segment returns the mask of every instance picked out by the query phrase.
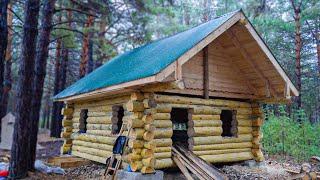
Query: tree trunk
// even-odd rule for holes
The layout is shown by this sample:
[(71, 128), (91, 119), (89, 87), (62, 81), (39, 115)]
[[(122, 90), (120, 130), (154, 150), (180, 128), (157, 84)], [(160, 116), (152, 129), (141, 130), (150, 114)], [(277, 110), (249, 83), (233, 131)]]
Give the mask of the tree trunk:
[(39, 37), (35, 67), (34, 72), (35, 70), (35, 77), (33, 83), (33, 89), (32, 110), (30, 114), (30, 127), (29, 125), (30, 132), (29, 143), (30, 141), (29, 154), (29, 170), (34, 171), (34, 164), (36, 157), (37, 135), (38, 134), (39, 122), (41, 103), (43, 93), (43, 89), (46, 72), (46, 67), (48, 55), (48, 49), (50, 41), (50, 35), (52, 28), (52, 19), (54, 11), (55, 0), (44, 0), (43, 4), (41, 25), (41, 29)]
[(294, 0), (290, 0), (293, 8), (294, 10), (295, 30), (295, 52), (296, 56), (295, 65), (295, 72), (297, 79), (297, 87), (300, 94), (297, 98), (296, 101), (299, 109), (300, 108), (302, 107), (301, 96), (301, 51), (302, 47), (301, 30), (301, 1), (297, 6), (294, 2)]
[[(87, 71), (86, 70), (87, 65), (89, 56), (89, 32), (85, 32), (83, 38), (82, 50), (80, 64), (79, 74), (79, 78), (80, 78), (84, 77)], [(94, 18), (93, 16), (89, 15), (86, 23), (85, 24), (84, 28), (85, 28), (89, 29), (93, 24)]]
[(16, 118), (14, 126), (13, 141), (11, 152), (11, 157), (10, 161), (9, 174), (10, 178), (14, 179), (23, 178), (27, 176), (28, 169), (28, 165), (29, 147), (29, 138), (30, 132), (29, 125), (30, 113), (32, 109), (31, 102), (33, 94), (32, 93), (32, 83), (34, 75), (34, 66), (36, 51), (36, 42), (38, 31), (38, 21), (40, 2), (39, 0), (27, 0), (25, 3), (25, 14), (23, 30), (22, 49), (20, 65), (19, 70), (19, 76), (17, 92), (16, 111)]
[[(0, 121), (4, 113), (3, 112), (3, 106), (2, 101), (3, 95), (4, 69), (4, 64), (6, 56), (6, 52), (8, 36), (7, 16), (7, 9), (9, 1), (10, 0), (1, 0), (0, 3)], [(0, 126), (1, 128), (1, 124)]]
[[(55, 58), (56, 56), (54, 75), (55, 73), (54, 84), (54, 90), (53, 94), (55, 95), (59, 93), (60, 89), (59, 90), (60, 75), (60, 71), (61, 49), (61, 39), (59, 39), (58, 41), (57, 39), (56, 49), (56, 53)], [(60, 113), (58, 110), (59, 102), (53, 102), (52, 113), (51, 119), (50, 136), (53, 137), (59, 137), (59, 134), (56, 134), (57, 130), (55, 129), (57, 128), (56, 125), (55, 121), (56, 121), (58, 116)], [(60, 16), (60, 20), (61, 22), (61, 18)]]
[(98, 38), (99, 40), (98, 56), (95, 62), (95, 69), (99, 67), (103, 64), (103, 60), (105, 60), (107, 59), (107, 55), (105, 51), (105, 29), (107, 25), (107, 16), (104, 14), (103, 14), (100, 19), (99, 30)]
[(88, 74), (92, 72), (93, 70), (94, 63), (93, 58), (93, 44), (92, 35), (93, 35), (90, 31), (89, 37), (89, 41), (88, 54), (88, 58), (87, 69), (87, 73), (85, 74)]
[(318, 67), (318, 74), (320, 78), (320, 34), (318, 31), (317, 36), (317, 53)]
[[(62, 54), (61, 67), (60, 71), (61, 79), (60, 77), (59, 88), (61, 92), (65, 87), (66, 81), (66, 77), (68, 62), (68, 58), (69, 50), (65, 47), (63, 47), (62, 50)], [(62, 122), (63, 116), (61, 115), (61, 111), (63, 107), (64, 102), (58, 102), (57, 113), (57, 119), (55, 120), (56, 126), (56, 133), (57, 137), (60, 137), (60, 135), (62, 127)]]

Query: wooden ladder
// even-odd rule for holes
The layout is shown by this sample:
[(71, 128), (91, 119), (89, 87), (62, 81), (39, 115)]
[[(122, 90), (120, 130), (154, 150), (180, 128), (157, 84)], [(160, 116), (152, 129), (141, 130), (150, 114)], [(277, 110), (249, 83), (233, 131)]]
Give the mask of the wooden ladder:
[[(105, 178), (107, 179), (114, 180), (115, 178), (115, 176), (122, 163), (123, 158), (121, 154), (115, 154), (113, 153), (111, 157), (109, 157), (106, 161), (107, 166), (105, 171), (104, 174)], [(124, 121), (121, 127), (120, 131), (118, 135), (116, 135), (117, 137), (121, 136), (125, 128), (123, 127), (127, 127), (127, 125)], [(127, 147), (129, 137), (131, 129), (131, 127), (129, 127), (127, 132), (125, 136), (127, 137), (124, 147)], [(108, 161), (109, 158), (109, 163)]]

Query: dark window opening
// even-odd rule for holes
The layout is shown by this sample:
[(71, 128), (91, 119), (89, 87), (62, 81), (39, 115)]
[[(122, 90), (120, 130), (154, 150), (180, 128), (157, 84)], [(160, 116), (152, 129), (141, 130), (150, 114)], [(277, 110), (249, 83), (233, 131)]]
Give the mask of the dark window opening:
[(225, 137), (233, 137), (237, 136), (237, 126), (236, 115), (236, 111), (232, 110), (222, 110), (220, 117), (220, 118), (222, 122), (222, 130), (223, 128), (222, 136)]
[(117, 121), (114, 121), (116, 122), (112, 124), (112, 134), (119, 134), (121, 130), (123, 122), (124, 113), (124, 109), (123, 106), (116, 106), (112, 108), (115, 111), (117, 112), (115, 113)]
[(173, 133), (172, 138), (173, 144), (177, 144), (178, 143), (188, 147), (188, 136), (187, 132), (188, 126), (188, 109), (178, 108), (172, 108), (171, 114), (171, 118), (173, 125)]
[(79, 133), (86, 133), (87, 129), (87, 122), (88, 114), (87, 116), (88, 112), (88, 109), (82, 109), (80, 113), (79, 124)]

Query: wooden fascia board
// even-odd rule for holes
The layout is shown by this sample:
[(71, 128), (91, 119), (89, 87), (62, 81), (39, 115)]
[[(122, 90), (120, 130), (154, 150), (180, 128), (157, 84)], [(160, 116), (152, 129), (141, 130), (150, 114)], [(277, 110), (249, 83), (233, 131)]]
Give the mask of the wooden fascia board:
[(86, 93), (72, 96), (60, 99), (55, 100), (58, 101), (65, 101), (65, 102), (78, 100), (89, 96), (95, 96), (99, 94), (106, 94), (110, 92), (117, 91), (123, 89), (146, 84), (157, 82), (156, 80), (156, 76), (154, 75), (152, 76), (136, 80), (123, 83), (116, 85), (111, 86), (103, 88)]
[(171, 75), (175, 70), (180, 68), (175, 67), (178, 65), (181, 66), (189, 60), (195, 55), (199, 52), (205, 47), (213, 41), (223, 33), (231, 27), (240, 20), (241, 16), (242, 13), (240, 11), (234, 15), (214, 31), (212, 32), (205, 38), (196, 45), (181, 56), (174, 62), (172, 63), (156, 75), (156, 80), (160, 82), (162, 81), (167, 77)]
[[(258, 34), (254, 28), (248, 20), (249, 23), (247, 23), (244, 25), (258, 44), (259, 46), (269, 59), (275, 68), (283, 79), (285, 83), (288, 83), (289, 88), (290, 88), (294, 95), (295, 96), (299, 96), (299, 92), (298, 91), (290, 79), (286, 74), (274, 56), (267, 46), (263, 40)], [(241, 19), (243, 20), (247, 19), (243, 13), (241, 13)]]

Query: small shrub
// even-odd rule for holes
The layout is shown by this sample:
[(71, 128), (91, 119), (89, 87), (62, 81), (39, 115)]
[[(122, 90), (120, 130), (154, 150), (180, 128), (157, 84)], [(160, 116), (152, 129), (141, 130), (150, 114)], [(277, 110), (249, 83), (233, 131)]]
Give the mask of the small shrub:
[(320, 123), (312, 124), (306, 119), (303, 112), (297, 111), (296, 117), (299, 117), (301, 123), (288, 117), (285, 113), (281, 113), (282, 115), (278, 117), (275, 116), (271, 113), (268, 114), (268, 120), (264, 124), (262, 128), (263, 133), (263, 137), (262, 142), (264, 150), (269, 154), (282, 154), (291, 156), (295, 158), (299, 161), (306, 160), (312, 156), (320, 156)]

